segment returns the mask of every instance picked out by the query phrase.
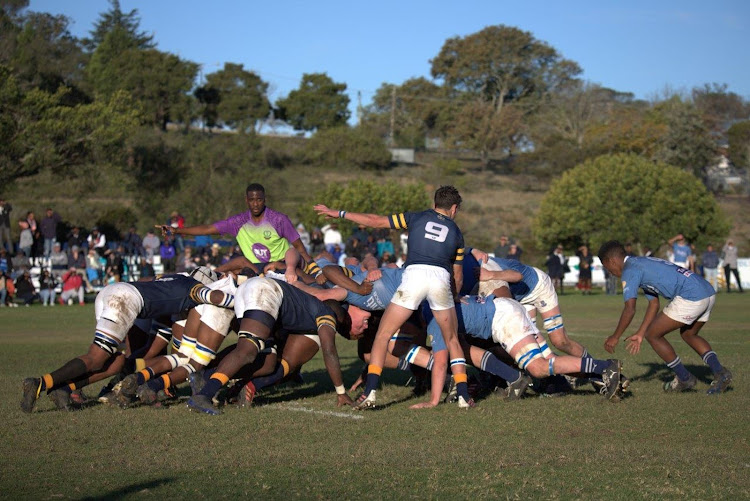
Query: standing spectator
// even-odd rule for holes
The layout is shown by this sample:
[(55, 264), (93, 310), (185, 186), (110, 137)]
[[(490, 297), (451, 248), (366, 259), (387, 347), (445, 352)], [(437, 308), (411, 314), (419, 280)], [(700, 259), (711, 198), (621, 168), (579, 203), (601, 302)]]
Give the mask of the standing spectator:
[(678, 234), (667, 241), (672, 248), (674, 264), (685, 269), (690, 269), (692, 252), (690, 247), (682, 234)]
[(67, 236), (66, 243), (67, 245), (66, 250), (70, 250), (73, 246), (77, 246), (80, 249), (84, 249), (87, 243), (86, 237), (82, 234), (78, 226), (74, 226), (68, 234)]
[(33, 211), (28, 211), (26, 215), (26, 220), (33, 234), (35, 234), (38, 229), (37, 220), (36, 222), (35, 216)]
[(310, 241), (311, 247), (310, 256), (317, 256), (321, 252), (325, 250), (325, 245), (323, 239), (323, 234), (319, 228), (315, 227), (312, 232)]
[(159, 250), (161, 243), (159, 238), (155, 234), (154, 229), (149, 229), (146, 235), (143, 239), (142, 246), (146, 257), (153, 257)]
[(39, 226), (44, 242), (44, 257), (49, 258), (53, 249), (53, 245), (57, 240), (57, 228), (62, 219), (60, 215), (51, 208), (47, 208), (45, 216), (42, 219)]
[(212, 244), (210, 254), (208, 258), (208, 264), (212, 270), (222, 265), (222, 256), (220, 252), (221, 246), (217, 243)]
[(587, 245), (582, 245), (578, 250), (577, 254), (579, 258), (579, 277), (578, 286), (584, 295), (591, 294), (591, 285), (592, 275), (593, 257), (590, 253)]
[(727, 289), (727, 292), (731, 292), (730, 281), (731, 283), (731, 278), (730, 273), (733, 273), (737, 282), (738, 288), (740, 293), (744, 292), (742, 287), (738, 269), (738, 265), (737, 261), (738, 257), (738, 251), (732, 239), (728, 239), (722, 250), (722, 258), (724, 262), (724, 271)]
[(338, 231), (338, 227), (337, 223), (331, 223), (326, 225), (321, 228), (323, 234), (323, 238), (326, 250), (333, 254), (334, 247), (337, 245), (341, 248), (343, 245), (343, 241), (341, 233)]
[(31, 280), (30, 273), (29, 271), (25, 271), (16, 278), (15, 285), (17, 298), (23, 300), (25, 306), (30, 306), (34, 300), (38, 298), (35, 288)]
[(510, 248), (511, 244), (510, 240), (507, 235), (501, 235), (499, 240), (499, 244), (497, 246), (494, 250), (495, 257), (502, 258), (507, 258)]
[(71, 304), (76, 296), (78, 299), (79, 305), (84, 305), (84, 296), (83, 277), (72, 267), (61, 277), (62, 287), (62, 292), (59, 301), (61, 305), (67, 303)]
[(176, 250), (171, 238), (167, 235), (164, 240), (160, 246), (160, 255), (162, 264), (163, 264), (165, 273), (171, 273), (175, 272), (176, 264)]
[(385, 259), (385, 254), (394, 255), (395, 251), (389, 234), (381, 234), (377, 241), (377, 254), (381, 261)]
[(707, 244), (706, 250), (702, 255), (702, 265), (704, 278), (713, 286), (714, 290), (718, 292), (718, 273), (719, 257), (711, 244)]
[[(173, 228), (185, 228), (185, 218), (176, 211), (173, 211), (170, 216), (170, 219), (167, 221), (167, 225)], [(181, 253), (184, 249), (184, 241), (182, 236), (177, 232), (173, 232), (174, 238), (174, 246), (176, 251)]]
[(32, 249), (34, 241), (33, 235), (26, 220), (22, 219), (21, 218), (18, 222), (20, 229), (19, 243), (18, 247), (27, 257), (31, 258)]
[(127, 234), (123, 240), (122, 243), (126, 254), (129, 258), (133, 258), (142, 255), (143, 247), (143, 243), (141, 238), (138, 234), (135, 227), (131, 226)]
[(558, 244), (549, 254), (545, 263), (548, 269), (548, 274), (553, 281), (556, 290), (559, 290), (559, 294), (563, 295), (563, 280), (565, 272), (565, 268), (567, 268), (567, 260), (563, 253), (563, 248), (561, 244)]
[(87, 238), (88, 249), (92, 249), (93, 248), (99, 256), (103, 256), (105, 251), (107, 248), (107, 243), (106, 238), (104, 234), (100, 232), (98, 226), (93, 226), (91, 233)]
[(15, 279), (19, 276), (25, 271), (31, 271), (31, 263), (29, 258), (19, 249), (16, 254), (11, 260), (12, 270), (11, 277)]
[(522, 250), (517, 244), (511, 244), (509, 251), (506, 257), (508, 259), (516, 260), (517, 261), (521, 262)]
[(40, 287), (39, 293), (41, 300), (43, 306), (55, 306), (57, 280), (50, 274), (48, 270), (44, 269), (39, 279)]
[(10, 214), (12, 211), (12, 205), (5, 201), (3, 197), (0, 197), (0, 248), (5, 248), (8, 252), (12, 252), (13, 246), (10, 234)]
[(303, 223), (299, 223), (296, 228), (300, 238), (300, 240), (305, 248), (310, 255), (311, 253), (311, 238), (310, 234), (306, 229)]
[(350, 238), (357, 238), (360, 244), (363, 244), (367, 239), (370, 233), (367, 230), (366, 226), (362, 225), (358, 225), (357, 229), (353, 232)]
[(367, 238), (368, 239), (364, 242), (363, 249), (363, 254), (369, 253), (377, 257), (378, 251), (376, 237), (373, 233), (370, 233)]
[(64, 273), (69, 266), (68, 257), (62, 250), (60, 242), (54, 242), (53, 249), (49, 257), (51, 266), (52, 274), (58, 277)]

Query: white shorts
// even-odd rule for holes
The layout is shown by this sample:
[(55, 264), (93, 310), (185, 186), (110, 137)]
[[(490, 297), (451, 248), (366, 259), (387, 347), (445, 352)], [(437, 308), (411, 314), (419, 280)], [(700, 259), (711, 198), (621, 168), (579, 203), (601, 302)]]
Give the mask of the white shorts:
[(707, 322), (715, 302), (715, 295), (698, 301), (693, 301), (677, 296), (663, 309), (663, 313), (670, 318), (676, 321), (688, 325), (692, 325), (695, 321)]
[(104, 333), (119, 342), (123, 342), (129, 330), (133, 325), (138, 315), (144, 307), (144, 300), (138, 290), (131, 284), (124, 282), (118, 282), (107, 286), (98, 293), (95, 300), (95, 308), (96, 330)]
[(247, 311), (258, 310), (267, 313), (277, 320), (283, 297), (283, 291), (279, 285), (273, 280), (263, 277), (253, 277), (241, 284), (237, 289), (235, 296), (235, 314), (237, 318), (242, 319)]
[[(201, 318), (201, 322), (208, 326), (208, 327), (224, 336), (228, 334), (230, 326), (235, 314), (234, 309), (224, 308), (209, 304), (199, 304), (195, 309)], [(208, 285), (207, 287), (213, 290), (220, 290), (228, 294), (236, 295), (237, 288), (233, 278), (228, 276), (224, 278)]]
[(514, 346), (525, 337), (538, 335), (539, 332), (536, 326), (529, 316), (525, 309), (521, 304), (514, 300), (506, 298), (495, 298), (493, 302), (495, 307), (495, 313), (492, 320), (492, 339), (502, 347), (508, 354)]
[(417, 310), (421, 302), (427, 299), (430, 307), (434, 311), (451, 309), (455, 307), (451, 286), (450, 275), (448, 271), (437, 266), (425, 265), (410, 265), (404, 270), (401, 283), (391, 301), (393, 303), (413, 311)]
[[(499, 280), (489, 280), (487, 281), (482, 281), (478, 282), (478, 289), (477, 293), (480, 295), (488, 296), (496, 289), (503, 286), (508, 287), (509, 285), (507, 281)], [(503, 268), (499, 264), (492, 260), (487, 261), (489, 262), (483, 263), (481, 267), (493, 271), (501, 271)]]
[(534, 267), (538, 277), (538, 283), (530, 293), (519, 302), (524, 305), (531, 305), (535, 307), (539, 313), (544, 313), (553, 309), (559, 305), (557, 294), (551, 279), (549, 275)]

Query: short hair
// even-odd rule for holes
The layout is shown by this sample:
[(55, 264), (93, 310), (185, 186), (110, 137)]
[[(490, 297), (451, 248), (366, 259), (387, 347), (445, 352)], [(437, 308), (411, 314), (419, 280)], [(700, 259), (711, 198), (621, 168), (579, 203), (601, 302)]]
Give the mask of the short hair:
[(246, 194), (252, 191), (259, 191), (265, 194), (265, 190), (263, 186), (261, 184), (257, 183), (252, 183), (247, 186), (246, 190)]
[(444, 185), (437, 189), (434, 196), (434, 204), (436, 208), (445, 209), (449, 209), (454, 205), (460, 207), (462, 199), (457, 189), (450, 185)]
[(618, 241), (614, 240), (603, 243), (598, 252), (598, 256), (600, 261), (604, 262), (606, 260), (614, 258), (624, 258), (626, 254), (623, 244)]
[(346, 307), (337, 301), (332, 299), (329, 299), (322, 302), (333, 311), (336, 317), (337, 327), (337, 332), (343, 337), (347, 339), (351, 339), (351, 318), (348, 313), (348, 307)]

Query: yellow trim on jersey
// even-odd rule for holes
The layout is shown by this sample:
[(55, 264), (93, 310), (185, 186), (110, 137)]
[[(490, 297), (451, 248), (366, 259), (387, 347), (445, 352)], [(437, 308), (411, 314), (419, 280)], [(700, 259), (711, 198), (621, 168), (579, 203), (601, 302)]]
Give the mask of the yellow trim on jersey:
[(342, 267), (342, 269), (346, 277), (351, 278), (353, 275), (354, 274), (352, 270), (346, 267)]
[(322, 326), (327, 325), (336, 330), (336, 322), (333, 316), (329, 315), (323, 315), (316, 318), (316, 324), (319, 330)]
[(403, 212), (398, 214), (394, 214), (390, 216), (390, 224), (393, 229), (406, 229), (407, 226)]
[(463, 261), (465, 252), (465, 248), (461, 248), (457, 250), (457, 251), (455, 259), (456, 262)]
[(199, 291), (205, 287), (204, 285), (199, 283), (200, 284), (195, 284), (191, 289), (189, 295), (190, 299), (197, 303), (201, 303), (204, 302), (200, 299), (199, 295)]

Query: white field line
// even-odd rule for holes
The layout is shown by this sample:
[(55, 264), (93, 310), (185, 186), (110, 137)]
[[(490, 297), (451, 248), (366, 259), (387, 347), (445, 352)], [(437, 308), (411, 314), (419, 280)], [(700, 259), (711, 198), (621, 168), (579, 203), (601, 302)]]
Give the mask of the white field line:
[(307, 407), (303, 407), (297, 406), (280, 404), (280, 405), (271, 406), (270, 408), (275, 408), (275, 409), (309, 413), (314, 414), (344, 418), (349, 419), (360, 420), (365, 418), (360, 414), (356, 414), (339, 412), (315, 410)]

